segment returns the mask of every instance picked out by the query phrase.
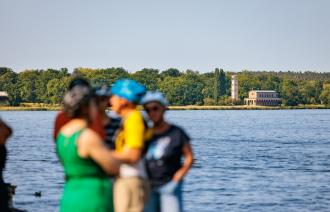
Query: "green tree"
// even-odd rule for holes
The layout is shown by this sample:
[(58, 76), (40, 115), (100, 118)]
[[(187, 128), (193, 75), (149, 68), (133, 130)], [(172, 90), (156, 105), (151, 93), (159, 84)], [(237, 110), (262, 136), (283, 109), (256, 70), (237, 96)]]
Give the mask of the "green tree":
[(214, 78), (214, 82), (213, 87), (214, 91), (213, 98), (215, 103), (217, 104), (220, 96), (220, 72), (218, 68), (215, 69)]
[(158, 89), (158, 85), (161, 80), (159, 73), (159, 70), (155, 69), (149, 69), (145, 68), (140, 71), (138, 71), (132, 75), (133, 79), (134, 79), (143, 84), (150, 90), (156, 90)]
[(299, 92), (298, 83), (293, 80), (285, 79), (283, 83), (282, 90), (282, 102), (284, 105), (293, 106), (297, 106), (300, 102), (301, 97)]
[(171, 68), (166, 70), (162, 72), (161, 73), (161, 77), (165, 78), (166, 77), (178, 77), (182, 75), (182, 74), (179, 70), (174, 68)]
[(189, 73), (178, 77), (167, 77), (163, 80), (160, 83), (159, 88), (160, 86), (160, 91), (164, 92), (164, 93), (168, 99), (171, 105), (194, 105), (203, 104), (203, 97), (202, 92), (204, 85), (200, 79), (198, 79), (198, 76), (193, 73)]
[(103, 84), (107, 84), (109, 85), (113, 84), (116, 80), (124, 78), (131, 78), (130, 74), (124, 69), (122, 68), (114, 68), (100, 69), (80, 68), (76, 68), (73, 73), (73, 76), (78, 76), (83, 77), (89, 80), (91, 84), (95, 87), (105, 85)]
[(9, 72), (11, 72), (13, 71), (9, 68), (5, 67), (0, 67), (0, 76)]
[(9, 69), (5, 72), (2, 72), (1, 76), (0, 74), (0, 89), (1, 91), (5, 91), (8, 93), (9, 101), (10, 105), (15, 106), (17, 106), (22, 102), (20, 94), (20, 90), (18, 86), (17, 79), (18, 77), (16, 73)]
[(320, 96), (323, 88), (323, 84), (322, 82), (318, 80), (314, 80), (306, 81), (300, 80), (299, 83), (299, 91), (301, 95), (300, 103), (305, 104), (317, 104), (321, 103)]
[(247, 97), (248, 96), (248, 92), (252, 90), (260, 90), (261, 88), (261, 83), (256, 75), (253, 74), (247, 71), (244, 71), (239, 74), (238, 75), (239, 88), (238, 93), (240, 99), (243, 99)]
[[(68, 73), (66, 68), (63, 68), (60, 70), (49, 69), (45, 70), (41, 70), (38, 72), (39, 74), (35, 83), (35, 87), (36, 91), (35, 90), (37, 100), (35, 101), (40, 102), (47, 103), (51, 103), (50, 97), (47, 92), (44, 92), (47, 90), (47, 86), (49, 81), (55, 79), (61, 79), (68, 76)], [(60, 85), (61, 84), (57, 85), (60, 86)]]
[(60, 79), (56, 78), (55, 78), (51, 80), (47, 83), (47, 96), (49, 97), (49, 101), (54, 104), (58, 104), (62, 103), (64, 96), (70, 81), (71, 80), (70, 77), (64, 77)]
[(224, 96), (226, 93), (226, 75), (224, 71), (222, 70), (224, 69), (220, 69), (219, 78), (219, 91), (220, 97)]
[[(203, 73), (199, 75), (199, 78), (202, 82), (204, 86), (203, 87), (202, 92), (203, 98), (203, 102), (208, 105), (213, 105), (215, 104), (214, 97), (214, 85), (213, 87), (214, 81), (214, 77), (215, 73), (214, 72), (211, 72), (207, 73)], [(210, 86), (211, 85), (213, 86)]]
[(38, 98), (36, 92), (36, 86), (39, 73), (37, 70), (25, 70), (27, 71), (20, 72), (18, 75), (18, 82), (20, 91), (20, 95), (22, 99), (23, 102), (37, 102)]
[(323, 90), (320, 96), (320, 98), (323, 104), (330, 105), (330, 83), (325, 83), (323, 86)]

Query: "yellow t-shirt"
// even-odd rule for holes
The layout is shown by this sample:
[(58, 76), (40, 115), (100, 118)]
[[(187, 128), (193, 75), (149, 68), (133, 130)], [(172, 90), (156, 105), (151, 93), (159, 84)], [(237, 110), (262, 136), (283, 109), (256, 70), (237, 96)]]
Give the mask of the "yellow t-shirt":
[(125, 148), (138, 149), (143, 149), (145, 145), (145, 141), (150, 137), (151, 137), (151, 131), (146, 128), (142, 115), (138, 110), (133, 110), (128, 116), (124, 118), (124, 122), (122, 128), (117, 136), (116, 143), (116, 151), (120, 152), (124, 150)]

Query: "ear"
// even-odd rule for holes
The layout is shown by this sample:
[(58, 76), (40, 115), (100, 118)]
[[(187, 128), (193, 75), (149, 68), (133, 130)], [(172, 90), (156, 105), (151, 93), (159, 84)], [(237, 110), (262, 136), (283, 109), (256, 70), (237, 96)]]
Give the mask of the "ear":
[(121, 107), (126, 107), (131, 103), (129, 101), (123, 98), (120, 98), (120, 102), (119, 100)]

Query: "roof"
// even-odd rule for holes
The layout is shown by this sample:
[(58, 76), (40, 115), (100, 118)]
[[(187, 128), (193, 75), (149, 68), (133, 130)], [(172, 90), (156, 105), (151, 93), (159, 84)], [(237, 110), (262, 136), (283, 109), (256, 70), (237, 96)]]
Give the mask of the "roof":
[(0, 96), (3, 97), (8, 97), (8, 93), (4, 91), (0, 91)]

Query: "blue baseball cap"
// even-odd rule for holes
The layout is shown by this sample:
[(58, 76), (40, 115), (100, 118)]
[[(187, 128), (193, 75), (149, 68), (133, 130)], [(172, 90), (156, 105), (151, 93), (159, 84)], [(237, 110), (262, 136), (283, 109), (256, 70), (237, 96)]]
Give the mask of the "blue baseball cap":
[(122, 80), (117, 80), (113, 85), (111, 89), (111, 91), (112, 95), (116, 95), (117, 96), (125, 99), (129, 101), (129, 102), (136, 103), (136, 104), (140, 102), (141, 98), (145, 95), (146, 91), (146, 87), (139, 83), (134, 80), (128, 79), (120, 79)]

